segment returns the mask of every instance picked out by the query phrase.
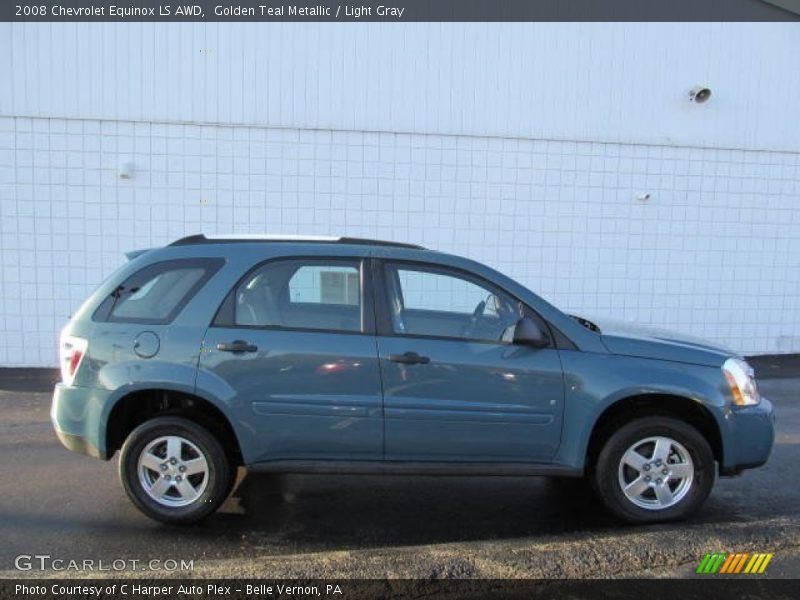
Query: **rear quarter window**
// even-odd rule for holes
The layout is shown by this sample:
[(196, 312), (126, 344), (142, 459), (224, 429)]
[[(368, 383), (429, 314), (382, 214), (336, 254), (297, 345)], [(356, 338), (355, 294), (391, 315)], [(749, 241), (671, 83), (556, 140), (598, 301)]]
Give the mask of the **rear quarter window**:
[(124, 322), (148, 324), (163, 324), (171, 322), (223, 263), (222, 259), (180, 259), (156, 263), (146, 266), (121, 283), (100, 305), (93, 315), (94, 321)]

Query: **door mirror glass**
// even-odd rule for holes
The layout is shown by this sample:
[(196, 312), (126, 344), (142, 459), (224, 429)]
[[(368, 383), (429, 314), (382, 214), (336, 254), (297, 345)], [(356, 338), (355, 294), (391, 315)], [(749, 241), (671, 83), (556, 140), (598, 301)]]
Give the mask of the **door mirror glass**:
[(524, 317), (516, 323), (513, 339), (514, 344), (531, 346), (538, 348), (547, 347), (550, 343), (549, 336), (539, 325), (535, 320), (529, 317)]

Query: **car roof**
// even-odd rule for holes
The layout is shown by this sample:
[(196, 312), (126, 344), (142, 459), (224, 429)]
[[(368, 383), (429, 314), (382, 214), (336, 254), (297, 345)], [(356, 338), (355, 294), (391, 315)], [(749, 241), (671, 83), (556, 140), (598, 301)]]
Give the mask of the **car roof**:
[(289, 242), (302, 243), (341, 244), (369, 246), (376, 246), (393, 247), (425, 250), (424, 247), (414, 244), (391, 241), (363, 238), (340, 236), (309, 236), (274, 234), (238, 234), (212, 235), (198, 234), (181, 238), (170, 244), (170, 246), (184, 246), (221, 243), (251, 243), (255, 242), (272, 243), (285, 243)]

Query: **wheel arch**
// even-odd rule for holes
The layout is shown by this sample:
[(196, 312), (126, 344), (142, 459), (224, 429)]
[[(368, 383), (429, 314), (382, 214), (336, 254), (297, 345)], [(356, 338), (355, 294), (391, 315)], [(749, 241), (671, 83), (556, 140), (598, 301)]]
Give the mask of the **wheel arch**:
[(228, 453), (232, 462), (238, 466), (244, 463), (239, 438), (231, 421), (222, 409), (214, 402), (195, 393), (180, 389), (152, 386), (127, 390), (116, 399), (105, 420), (106, 425), (105, 438), (105, 457), (110, 458), (120, 448), (131, 431), (140, 424), (153, 417), (171, 415), (185, 417), (209, 430), (217, 438)]
[(694, 427), (707, 441), (712, 450), (715, 459), (719, 464), (723, 464), (724, 449), (721, 430), (711, 411), (696, 400), (685, 396), (667, 393), (647, 393), (628, 396), (617, 400), (603, 410), (593, 424), (586, 448), (585, 457), (585, 464), (587, 471), (592, 469), (603, 445), (610, 435), (620, 427), (636, 419), (651, 416), (662, 416), (676, 418)]

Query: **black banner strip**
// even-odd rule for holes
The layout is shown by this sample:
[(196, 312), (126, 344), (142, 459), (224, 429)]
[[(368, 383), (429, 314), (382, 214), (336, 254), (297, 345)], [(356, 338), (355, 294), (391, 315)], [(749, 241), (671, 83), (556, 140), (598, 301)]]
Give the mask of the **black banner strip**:
[(381, 2), (366, 1), (346, 3), (339, 1), (323, 0), (305, 3), (284, 2), (280, 0), (234, 0), (229, 2), (194, 0), (184, 2), (143, 0), (46, 0), (4, 0), (0, 5), (0, 21), (23, 22), (157, 22), (161, 21), (184, 22), (224, 21), (253, 22), (291, 21), (296, 22), (438, 22), (615, 21), (643, 22), (648, 21), (800, 21), (800, 0), (385, 0)]
[(634, 600), (667, 600), (707, 600), (739, 598), (763, 598), (771, 600), (795, 599), (797, 580), (772, 580), (757, 576), (722, 577), (713, 575), (689, 580), (648, 579), (624, 580), (619, 579), (579, 580), (343, 580), (277, 580), (129, 579), (25, 579), (0, 581), (0, 598), (22, 600), (139, 600), (167, 598), (178, 600), (268, 600), (282, 599), (307, 600), (322, 598), (328, 600), (343, 600), (411, 598), (467, 600), (472, 599), (557, 599), (586, 600), (609, 597)]

